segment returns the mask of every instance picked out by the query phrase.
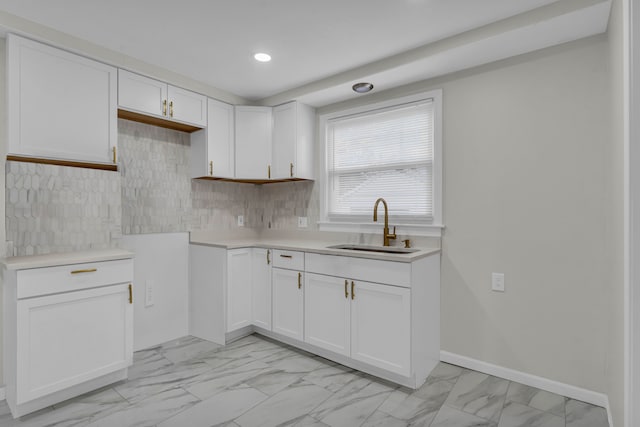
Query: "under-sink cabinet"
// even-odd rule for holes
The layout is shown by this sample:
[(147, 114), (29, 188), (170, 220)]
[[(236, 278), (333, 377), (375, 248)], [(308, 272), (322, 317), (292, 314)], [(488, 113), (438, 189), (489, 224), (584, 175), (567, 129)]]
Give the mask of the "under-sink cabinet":
[(15, 418), (88, 391), (125, 378), (133, 356), (133, 259), (121, 259), (107, 261), (14, 270), (4, 267), (4, 366), (7, 402)]
[[(207, 126), (207, 97), (203, 95), (184, 89), (144, 76), (120, 69), (118, 73), (118, 108), (122, 110), (145, 116), (158, 118), (164, 120), (184, 123), (202, 128)], [(140, 117), (130, 116), (121, 113), (121, 117), (140, 121)]]
[[(191, 334), (222, 344), (252, 332), (257, 332), (352, 367), (413, 388), (421, 386), (440, 358), (440, 274), (439, 269), (440, 255), (435, 253), (407, 262), (274, 249), (254, 248), (227, 249), (191, 243), (191, 281), (190, 286), (191, 310)], [(249, 274), (248, 259), (252, 260)]]

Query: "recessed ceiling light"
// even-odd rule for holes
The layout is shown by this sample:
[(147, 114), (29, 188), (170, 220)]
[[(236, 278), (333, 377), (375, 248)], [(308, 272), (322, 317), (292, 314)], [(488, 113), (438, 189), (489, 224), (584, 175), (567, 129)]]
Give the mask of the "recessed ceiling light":
[(355, 92), (360, 93), (366, 93), (370, 91), (374, 88), (373, 84), (365, 82), (361, 82), (353, 85), (352, 88)]
[(254, 56), (255, 59), (260, 62), (268, 62), (271, 60), (271, 56), (269, 54), (265, 53), (256, 53)]

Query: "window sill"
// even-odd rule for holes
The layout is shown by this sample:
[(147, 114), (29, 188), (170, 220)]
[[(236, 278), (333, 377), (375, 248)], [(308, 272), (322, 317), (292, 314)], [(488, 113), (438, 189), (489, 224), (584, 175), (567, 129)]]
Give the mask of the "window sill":
[[(322, 221), (317, 223), (320, 231), (343, 232), (374, 234), (381, 233), (383, 229), (383, 225), (379, 223), (363, 223), (335, 222)], [(396, 228), (396, 234), (401, 235), (435, 237), (441, 237), (444, 225), (420, 224), (391, 224), (389, 229), (393, 230), (394, 225)]]

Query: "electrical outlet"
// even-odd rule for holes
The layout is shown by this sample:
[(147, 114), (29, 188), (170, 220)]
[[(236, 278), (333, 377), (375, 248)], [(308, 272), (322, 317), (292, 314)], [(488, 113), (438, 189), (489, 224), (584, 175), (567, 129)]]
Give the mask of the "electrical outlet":
[(492, 273), (492, 289), (493, 291), (504, 292), (505, 290), (505, 280), (504, 273)]
[(298, 217), (298, 227), (301, 228), (307, 228), (308, 226), (308, 218), (306, 217)]
[(154, 301), (153, 290), (155, 283), (153, 280), (146, 280), (145, 285), (145, 307), (150, 307), (154, 305)]
[(242, 215), (238, 215), (237, 218), (237, 224), (239, 227), (243, 227), (244, 225), (244, 216)]

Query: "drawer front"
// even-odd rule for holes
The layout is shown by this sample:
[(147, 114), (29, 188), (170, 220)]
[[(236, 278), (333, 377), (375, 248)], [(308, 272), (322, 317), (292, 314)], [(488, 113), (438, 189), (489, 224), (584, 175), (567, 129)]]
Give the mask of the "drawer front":
[(309, 272), (333, 276), (349, 279), (359, 280), (405, 287), (410, 287), (411, 279), (411, 264), (402, 262), (376, 260), (363, 258), (317, 254), (313, 253), (307, 253), (305, 258), (306, 271)]
[(291, 251), (279, 250), (273, 250), (273, 263), (274, 267), (276, 267), (294, 270), (304, 270), (304, 252)]
[(133, 281), (133, 259), (119, 260), (78, 264), (23, 270), (17, 271), (17, 298), (20, 299), (44, 295), (78, 290), (120, 283), (129, 283)]

